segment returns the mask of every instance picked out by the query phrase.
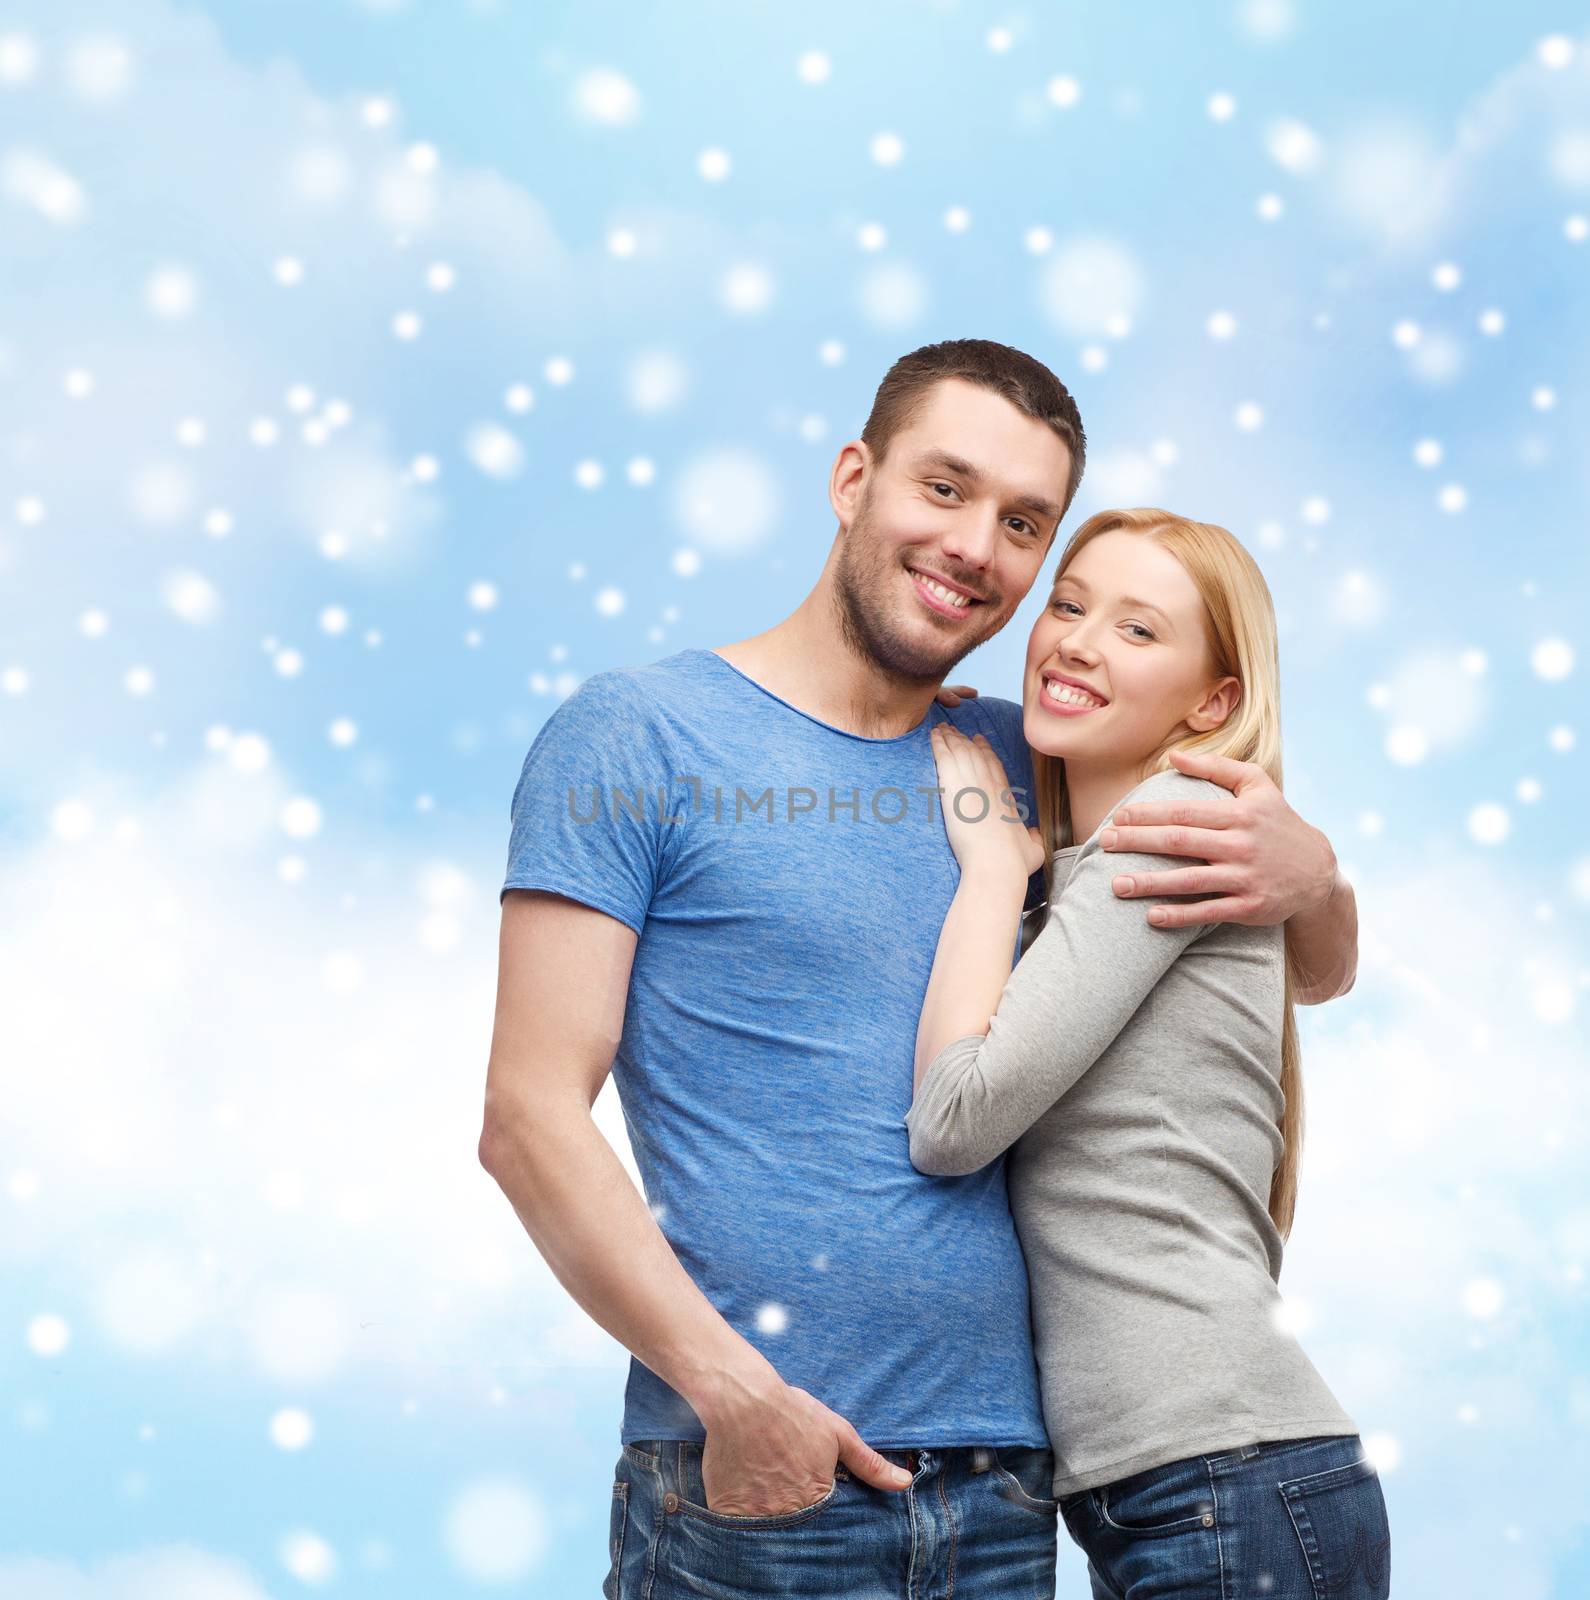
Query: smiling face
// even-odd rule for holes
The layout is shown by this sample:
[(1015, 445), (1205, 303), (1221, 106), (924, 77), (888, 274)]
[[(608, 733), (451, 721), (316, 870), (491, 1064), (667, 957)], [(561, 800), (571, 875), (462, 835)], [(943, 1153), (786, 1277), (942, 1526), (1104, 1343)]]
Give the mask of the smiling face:
[(1004, 626), (1024, 598), (1050, 549), (1066, 496), (1070, 467), (1068, 446), (1052, 428), (988, 389), (955, 378), (936, 383), (915, 420), (894, 435), (881, 462), (857, 442), (847, 445), (834, 466), (830, 497), (844, 530), (835, 565), (835, 594), (846, 636), (858, 650), (901, 678), (936, 685), (961, 658)]
[(1200, 733), (1220, 724), (1237, 704), (1240, 680), (1214, 673), (1205, 630), (1205, 605), (1191, 576), (1173, 554), (1150, 535), (1116, 529), (1096, 535), (1081, 546), (1051, 591), (1049, 603), (1031, 631), (1024, 682), (1024, 732), (1033, 749), (1102, 771), (1129, 773), (1181, 726)]

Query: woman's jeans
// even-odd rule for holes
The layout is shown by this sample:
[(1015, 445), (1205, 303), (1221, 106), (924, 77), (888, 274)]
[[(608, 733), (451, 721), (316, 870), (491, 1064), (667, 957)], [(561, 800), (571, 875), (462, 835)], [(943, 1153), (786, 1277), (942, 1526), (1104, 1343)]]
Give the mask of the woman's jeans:
[(1094, 1600), (1249, 1600), (1386, 1600), (1390, 1592), (1390, 1542), (1388, 1518), (1378, 1476), (1355, 1435), (1263, 1443), (1167, 1464), (1061, 1498), (1060, 1510), (1072, 1539), (1086, 1552)]
[(848, 1600), (1054, 1600), (1058, 1537), (1056, 1502), (1050, 1495), (1055, 1464), (1051, 1449), (974, 1446), (879, 1452), (914, 1473), (909, 1488), (884, 1491), (858, 1480), (840, 1463), (830, 1488), (810, 1506), (777, 1516), (742, 1516), (707, 1510), (701, 1475), (701, 1443), (675, 1441), (637, 1441), (623, 1446), (615, 1472), (609, 1542), (610, 1569), (600, 1592), (605, 1600), (747, 1600), (751, 1597), (842, 1597)]

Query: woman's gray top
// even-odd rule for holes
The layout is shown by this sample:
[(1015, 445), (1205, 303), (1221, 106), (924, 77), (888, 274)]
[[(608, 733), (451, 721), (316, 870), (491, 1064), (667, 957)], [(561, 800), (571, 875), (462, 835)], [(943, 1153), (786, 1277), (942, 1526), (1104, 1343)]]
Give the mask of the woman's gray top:
[[(1197, 858), (1101, 849), (1102, 824), (1086, 842), (1054, 852), (1054, 889), (1043, 925), (1013, 970), (986, 1033), (952, 1040), (930, 1062), (907, 1118), (912, 1163), (926, 1174), (958, 1175), (976, 1171), (1009, 1147), (1008, 1196), (1027, 1263), (1045, 1423), (1055, 1454), (1057, 1497), (1173, 1461), (1262, 1441), (1357, 1432), (1292, 1334), (1277, 1325), (1282, 1241), (1266, 1210), (1272, 1175), (1283, 1145), (1279, 1130), (1284, 928), (1227, 922), (1162, 929), (1145, 920), (1150, 900), (1115, 896), (1114, 875), (1201, 863)], [(1231, 799), (1228, 789), (1169, 768), (1150, 776), (1122, 799)]]

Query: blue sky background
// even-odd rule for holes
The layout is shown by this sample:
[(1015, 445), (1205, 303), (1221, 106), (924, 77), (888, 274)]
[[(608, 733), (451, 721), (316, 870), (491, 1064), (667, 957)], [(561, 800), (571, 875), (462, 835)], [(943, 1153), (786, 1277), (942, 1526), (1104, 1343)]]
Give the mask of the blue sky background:
[[(1585, 1024), (1590, 893), (1583, 668), (1590, 454), (1590, 39), (1583, 7), (1251, 0), (1191, 6), (404, 4), (31, 0), (0, 11), (0, 1301), (7, 1490), (0, 1505), (0, 1593), (36, 1600), (248, 1600), (299, 1593), (593, 1595), (601, 1575), (626, 1354), (564, 1295), (476, 1158), (510, 793), (534, 730), (582, 677), (765, 629), (808, 591), (833, 537), (826, 474), (894, 357), (934, 338), (991, 336), (1039, 355), (1075, 390), (1091, 439), (1089, 474), (1068, 524), (1107, 504), (1161, 504), (1230, 526), (1261, 561), (1281, 615), (1288, 798), (1330, 836), (1359, 893), (1363, 960), (1350, 996), (1302, 1014), (1310, 1123), (1298, 1222), (1282, 1280), (1310, 1354), (1362, 1427), (1387, 1489), (1400, 1599), (1566, 1600), (1590, 1591)], [(954, 676), (1015, 697), (1037, 596)], [(1081, 1558), (1062, 1540), (1060, 1596), (1085, 1596)], [(628, 1160), (610, 1083), (597, 1118)]]

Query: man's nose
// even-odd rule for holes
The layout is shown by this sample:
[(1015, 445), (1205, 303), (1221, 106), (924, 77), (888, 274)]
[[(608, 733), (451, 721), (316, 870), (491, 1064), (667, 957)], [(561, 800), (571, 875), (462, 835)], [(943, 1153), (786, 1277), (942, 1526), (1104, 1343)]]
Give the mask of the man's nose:
[(991, 513), (987, 518), (977, 517), (958, 519), (957, 527), (942, 537), (941, 547), (946, 555), (953, 556), (968, 566), (982, 569), (989, 565), (997, 549), (1001, 531), (997, 519)]

